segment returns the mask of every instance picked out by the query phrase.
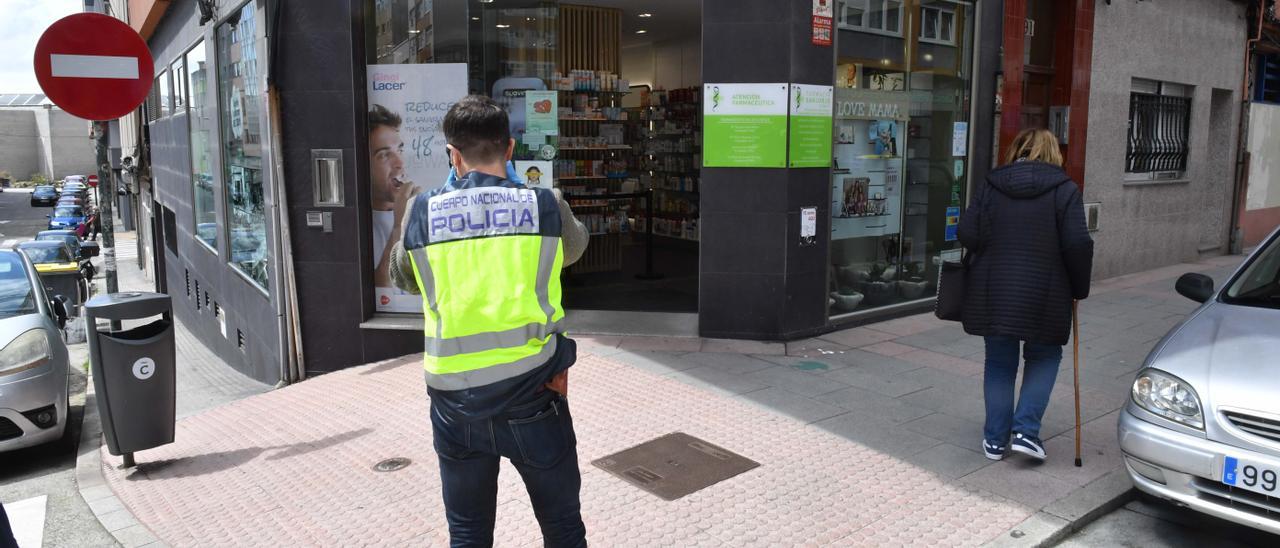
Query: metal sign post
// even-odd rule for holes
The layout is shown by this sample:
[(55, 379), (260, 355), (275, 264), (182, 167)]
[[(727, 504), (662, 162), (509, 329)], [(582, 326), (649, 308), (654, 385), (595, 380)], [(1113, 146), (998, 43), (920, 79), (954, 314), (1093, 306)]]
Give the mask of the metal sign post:
[[(95, 121), (93, 124), (99, 182), (97, 189), (100, 205), (98, 216), (103, 238), (101, 249), (105, 270), (107, 294), (119, 292), (114, 243), (113, 204), (115, 197), (115, 182), (111, 174), (108, 156), (108, 140), (109, 132), (108, 121)], [(117, 331), (122, 328), (118, 320), (111, 320), (112, 330)], [(106, 192), (106, 198), (101, 197)]]

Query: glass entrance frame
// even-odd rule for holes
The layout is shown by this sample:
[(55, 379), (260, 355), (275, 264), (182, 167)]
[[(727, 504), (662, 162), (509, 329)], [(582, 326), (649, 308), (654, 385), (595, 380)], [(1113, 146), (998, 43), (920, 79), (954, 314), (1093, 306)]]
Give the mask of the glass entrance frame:
[[(901, 35), (870, 32), (852, 25), (841, 25), (836, 33), (835, 96), (831, 206), (831, 235), (828, 258), (828, 319), (833, 322), (930, 301), (936, 296), (940, 262), (958, 258), (961, 247), (955, 234), (968, 189), (976, 14), (975, 2), (957, 0), (903, 0)], [(861, 6), (860, 0), (846, 0), (837, 5), (838, 14), (851, 4)], [(941, 14), (947, 14), (946, 33), (941, 35)]]

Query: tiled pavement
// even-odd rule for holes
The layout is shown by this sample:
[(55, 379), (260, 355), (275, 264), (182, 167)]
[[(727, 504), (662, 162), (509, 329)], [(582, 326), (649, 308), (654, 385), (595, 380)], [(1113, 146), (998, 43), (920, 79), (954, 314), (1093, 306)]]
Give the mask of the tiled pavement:
[[(76, 467), (77, 485), (83, 498), (102, 525), (120, 545), (127, 547), (160, 545), (158, 538), (121, 500), (107, 483), (101, 458), (106, 453), (102, 443), (102, 428), (93, 385), (91, 381), (88, 385)], [(230, 402), (267, 392), (271, 387), (248, 378), (228, 366), (206, 347), (175, 317), (176, 385), (176, 415), (181, 418)], [(118, 285), (121, 291), (154, 291), (154, 284), (146, 279), (136, 263), (136, 241), (133, 233), (123, 232), (116, 235)], [(100, 272), (95, 281), (94, 293), (105, 292), (105, 276), (99, 263)], [(72, 347), (75, 355), (87, 360), (87, 348), (83, 342)], [(126, 321), (124, 327), (131, 327)]]
[[(1039, 466), (1019, 457), (991, 463), (978, 452), (982, 420), (981, 341), (925, 314), (785, 344), (710, 340), (627, 337), (580, 338), (580, 362), (573, 370), (570, 384), (584, 480), (584, 512), (591, 540), (600, 545), (725, 545), (732, 546), (1035, 543), (1110, 501), (1127, 487), (1115, 441), (1115, 424), (1132, 376), (1152, 344), (1195, 305), (1172, 292), (1173, 278), (1187, 270), (1205, 271), (1220, 279), (1240, 258), (1226, 257), (1101, 282), (1081, 306), (1083, 359), (1081, 369), (1084, 467), (1071, 466), (1074, 441), (1070, 354), (1067, 350), (1042, 432), (1051, 458)], [(418, 360), (413, 357), (352, 369), (219, 407), (181, 420), (176, 444), (139, 454), (137, 470), (121, 471), (119, 459), (103, 455), (108, 482), (127, 507), (161, 539), (171, 544), (443, 544), (446, 537)], [(760, 468), (675, 502), (664, 502), (588, 465), (589, 461), (671, 431), (685, 431), (762, 462)], [(498, 524), (499, 545), (538, 545), (540, 536), (517, 474), (504, 466)], [(382, 475), (369, 470), (374, 461), (391, 456), (409, 456), (415, 464), (400, 472)], [(1016, 527), (1028, 534), (1020, 540), (1005, 533)]]
[[(229, 367), (199, 340), (175, 315), (175, 345), (177, 357), (177, 392), (176, 396), (177, 416), (181, 418), (217, 406), (271, 390), (271, 386), (250, 378)], [(154, 283), (144, 277), (143, 271), (137, 267), (136, 235), (132, 231), (116, 234), (116, 244), (118, 267), (118, 285), (121, 291), (154, 291)], [(101, 272), (95, 280), (100, 290), (105, 290), (105, 278)]]

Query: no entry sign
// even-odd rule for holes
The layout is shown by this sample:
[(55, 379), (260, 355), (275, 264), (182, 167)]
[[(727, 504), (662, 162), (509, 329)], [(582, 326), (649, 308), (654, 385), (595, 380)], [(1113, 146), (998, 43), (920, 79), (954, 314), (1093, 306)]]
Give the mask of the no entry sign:
[(58, 20), (43, 33), (35, 48), (34, 67), (39, 84), (50, 100), (68, 113), (89, 120), (110, 120), (126, 115), (140, 105), (150, 91), (154, 74), (153, 61), (146, 43), (133, 29), (118, 19), (97, 13), (79, 13)]
[(88, 175), (87, 182), (90, 187), (98, 187), (99, 179), (97, 175)]

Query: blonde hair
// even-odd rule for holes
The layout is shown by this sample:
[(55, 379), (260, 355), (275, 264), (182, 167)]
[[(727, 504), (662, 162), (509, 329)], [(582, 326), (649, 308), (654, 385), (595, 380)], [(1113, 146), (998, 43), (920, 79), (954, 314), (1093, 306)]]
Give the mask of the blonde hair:
[(1023, 159), (1048, 163), (1061, 167), (1064, 163), (1058, 141), (1054, 135), (1046, 129), (1033, 128), (1021, 131), (1012, 142), (1006, 158), (1006, 163), (1011, 163)]

